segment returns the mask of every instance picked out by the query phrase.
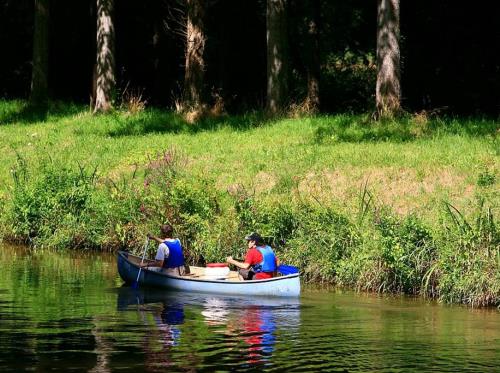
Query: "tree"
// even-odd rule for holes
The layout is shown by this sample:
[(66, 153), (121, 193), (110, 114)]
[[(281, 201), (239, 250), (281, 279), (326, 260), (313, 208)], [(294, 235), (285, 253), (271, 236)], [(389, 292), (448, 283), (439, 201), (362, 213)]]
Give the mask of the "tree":
[(400, 81), (400, 48), (399, 44), (400, 36), (400, 13), (399, 0), (378, 0), (377, 23), (377, 72), (376, 95), (376, 103), (377, 113), (378, 117), (396, 114), (400, 109), (401, 94)]
[(115, 57), (114, 52), (115, 34), (112, 16), (113, 10), (113, 0), (97, 0), (97, 57), (95, 69), (95, 99), (94, 112), (105, 112), (110, 110), (112, 106), (112, 97), (115, 86)]
[(306, 68), (307, 72), (307, 96), (306, 100), (307, 106), (311, 112), (316, 112), (319, 110), (320, 100), (319, 91), (320, 69), (319, 31), (319, 26), (321, 10), (320, 0), (311, 0), (308, 2), (310, 7), (309, 11), (307, 30), (308, 35), (307, 40), (310, 50), (307, 57), (307, 64)]
[(31, 88), (31, 102), (35, 105), (45, 104), (48, 98), (48, 94), (49, 44), (49, 0), (35, 0), (35, 14), (34, 27), (33, 50), (33, 62)]
[(184, 106), (191, 109), (199, 109), (203, 103), (203, 92), (205, 65), (204, 53), (206, 38), (204, 26), (205, 10), (205, 0), (186, 0), (187, 12), (186, 37), (185, 66), (184, 89)]
[(267, 112), (274, 114), (283, 108), (288, 93), (287, 48), (286, 0), (267, 0), (267, 11), (266, 15), (267, 25)]

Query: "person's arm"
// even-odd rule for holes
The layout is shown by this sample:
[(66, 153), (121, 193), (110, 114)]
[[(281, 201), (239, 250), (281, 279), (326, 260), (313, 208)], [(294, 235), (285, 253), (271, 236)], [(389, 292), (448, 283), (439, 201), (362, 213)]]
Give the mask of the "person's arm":
[(233, 259), (232, 256), (228, 256), (226, 260), (228, 264), (232, 264), (242, 269), (248, 269), (251, 265), (250, 263), (237, 261), (238, 260)]
[[(151, 265), (151, 263), (147, 264), (145, 263), (141, 266), (143, 267), (152, 266), (157, 267), (162, 267), (163, 265), (164, 259), (157, 259), (159, 258), (157, 257), (162, 257), (164, 258), (164, 253), (162, 256), (160, 253), (160, 247), (158, 247), (157, 253), (156, 255), (155, 262)], [(162, 239), (155, 236), (150, 233), (147, 234), (148, 239), (153, 240), (160, 244), (164, 243)]]
[(164, 241), (163, 240), (155, 236), (150, 233), (149, 232), (147, 236), (150, 240), (151, 239), (155, 241), (160, 244)]
[(158, 247), (155, 259), (155, 261), (153, 264), (149, 263), (144, 263), (140, 266), (145, 267), (151, 266), (158, 267), (163, 267), (164, 260), (169, 257), (169, 251), (167, 246), (166, 246), (162, 240), (159, 240), (160, 244)]

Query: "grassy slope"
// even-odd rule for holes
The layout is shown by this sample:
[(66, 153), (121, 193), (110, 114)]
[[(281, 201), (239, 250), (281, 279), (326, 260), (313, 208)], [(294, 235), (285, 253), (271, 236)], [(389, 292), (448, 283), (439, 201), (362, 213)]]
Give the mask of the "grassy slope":
[[(173, 219), (190, 260), (222, 261), (226, 255), (241, 255), (241, 233), (256, 229), (271, 236), (280, 259), (300, 267), (305, 279), (333, 282), (359, 289), (428, 295), (452, 302), (498, 306), (500, 302), (499, 237), (494, 221), (500, 201), (498, 123), (486, 120), (429, 120), (422, 115), (381, 123), (374, 123), (355, 115), (321, 116), (313, 118), (266, 120), (259, 114), (209, 119), (191, 126), (174, 113), (149, 109), (134, 115), (123, 111), (101, 116), (92, 116), (82, 107), (52, 104), (48, 112), (32, 111), (21, 102), (0, 102), (0, 229), (7, 238), (49, 247), (139, 248), (144, 233), (166, 218)], [(78, 172), (77, 163), (98, 168), (100, 176), (117, 180), (124, 176), (123, 188), (103, 188), (101, 184), (87, 184), (85, 173)], [(15, 184), (9, 174), (19, 154), (27, 163), (25, 168), (32, 177)], [(360, 192), (365, 184), (376, 200), (365, 209), (365, 219), (359, 219)], [(185, 158), (185, 170), (172, 179), (167, 160), (178, 161)], [(159, 154), (172, 147), (183, 156), (169, 153), (159, 160)], [(459, 208), (460, 214), (452, 208), (445, 214), (443, 200)], [(147, 182), (141, 183), (146, 167), (150, 173)], [(36, 169), (38, 165), (64, 168)], [(238, 194), (240, 184), (247, 192)], [(486, 202), (479, 210), (477, 200)], [(138, 179), (129, 178), (137, 170)], [(46, 162), (48, 156), (58, 162)]]
[[(150, 110), (134, 115), (123, 112), (94, 117), (85, 108), (67, 105), (52, 107), (49, 113), (29, 112), (23, 102), (0, 102), (0, 151), (2, 155), (0, 166), (0, 193), (7, 195), (10, 182), (9, 171), (16, 158), (16, 151), (28, 160), (41, 156), (98, 166), (101, 175), (117, 178), (124, 173), (131, 173), (137, 166), (140, 170), (147, 159), (172, 146), (189, 158), (187, 166), (194, 175), (209, 175), (220, 189), (224, 190), (236, 184), (242, 184), (270, 196), (290, 192), (295, 186), (301, 195), (337, 204), (349, 210), (357, 205), (360, 187), (366, 182), (380, 204), (390, 205), (396, 212), (405, 213), (415, 211), (427, 220), (434, 220), (442, 200), (448, 200), (465, 213), (478, 193), (486, 197), (495, 207), (499, 204), (499, 144), (496, 138), (499, 124), (489, 121), (426, 121), (419, 118), (393, 123), (373, 125), (363, 124), (363, 117), (346, 115), (266, 121), (256, 115), (208, 120), (201, 124), (189, 125), (173, 113)], [(483, 188), (477, 184), (483, 174), (496, 176), (493, 184)]]

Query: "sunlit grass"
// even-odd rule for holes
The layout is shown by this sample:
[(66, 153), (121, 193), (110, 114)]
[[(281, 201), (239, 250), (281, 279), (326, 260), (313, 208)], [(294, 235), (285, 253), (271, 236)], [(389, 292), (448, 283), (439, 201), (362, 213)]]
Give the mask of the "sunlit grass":
[[(87, 107), (53, 102), (46, 111), (31, 110), (23, 101), (1, 101), (0, 106), (0, 151), (3, 157), (0, 166), (1, 192), (5, 194), (11, 182), (9, 171), (19, 154), (28, 161), (41, 157), (98, 167), (100, 175), (116, 179), (142, 169), (148, 159), (168, 148), (174, 147), (189, 158), (188, 167), (193, 176), (210, 175), (219, 189), (223, 190), (240, 183), (260, 193), (273, 194), (288, 193), (293, 186), (306, 196), (350, 206), (355, 205), (360, 187), (366, 183), (380, 203), (391, 206), (402, 213), (417, 211), (429, 217), (436, 216), (434, 209), (440, 200), (449, 200), (463, 210), (477, 193), (485, 194), (497, 201), (498, 197), (493, 191), (499, 189), (499, 162), (498, 122), (484, 119), (445, 119), (408, 117), (396, 122), (372, 123), (367, 116), (357, 115), (321, 116), (310, 118), (268, 120), (261, 114), (255, 113), (239, 116), (209, 118), (195, 124), (189, 124), (173, 112), (149, 109), (134, 115), (121, 111), (99, 116), (93, 116)], [(486, 173), (494, 176), (490, 185), (484, 186), (477, 182)]]

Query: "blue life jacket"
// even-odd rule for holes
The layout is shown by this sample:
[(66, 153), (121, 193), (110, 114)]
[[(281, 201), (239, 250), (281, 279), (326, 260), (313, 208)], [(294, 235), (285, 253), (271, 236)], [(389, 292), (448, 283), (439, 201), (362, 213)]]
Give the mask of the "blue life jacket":
[(255, 273), (264, 272), (274, 272), (276, 269), (276, 258), (274, 253), (270, 246), (267, 245), (262, 247), (257, 247), (257, 250), (261, 253), (263, 258), (262, 262), (253, 266), (253, 270)]
[(169, 251), (169, 255), (167, 259), (163, 263), (163, 268), (174, 268), (179, 267), (184, 265), (184, 261), (183, 250), (179, 238), (174, 240), (165, 240), (163, 243), (168, 247)]

